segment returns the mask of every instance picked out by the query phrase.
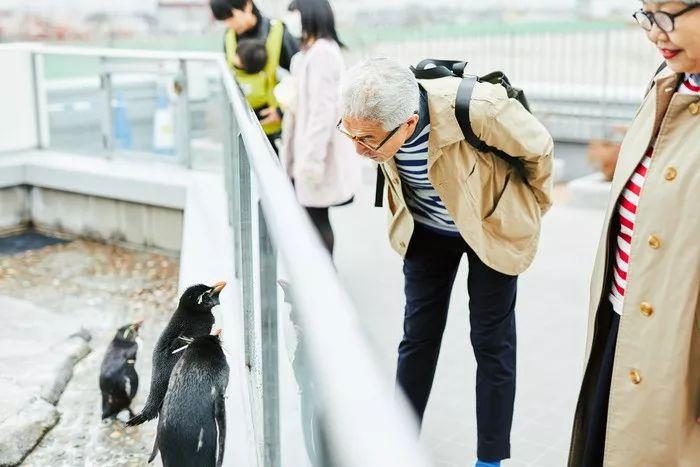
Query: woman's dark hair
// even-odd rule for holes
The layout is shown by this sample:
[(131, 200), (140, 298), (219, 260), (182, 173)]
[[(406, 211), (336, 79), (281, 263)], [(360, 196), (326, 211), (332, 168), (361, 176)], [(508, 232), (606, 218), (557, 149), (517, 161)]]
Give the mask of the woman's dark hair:
[(209, 2), (212, 13), (215, 18), (220, 21), (226, 20), (232, 17), (232, 9), (244, 10), (248, 3), (253, 3), (253, 13), (260, 18), (260, 13), (254, 2), (251, 0), (210, 0)]
[(266, 66), (268, 58), (265, 41), (256, 39), (245, 39), (240, 41), (237, 46), (236, 53), (238, 56), (241, 63), (241, 69), (248, 73), (253, 74), (261, 72)]
[(340, 40), (336, 31), (334, 15), (332, 8), (328, 0), (293, 0), (288, 7), (288, 11), (299, 11), (301, 16), (302, 30), (302, 43), (306, 42), (310, 39), (329, 39), (335, 41), (340, 47), (346, 47)]

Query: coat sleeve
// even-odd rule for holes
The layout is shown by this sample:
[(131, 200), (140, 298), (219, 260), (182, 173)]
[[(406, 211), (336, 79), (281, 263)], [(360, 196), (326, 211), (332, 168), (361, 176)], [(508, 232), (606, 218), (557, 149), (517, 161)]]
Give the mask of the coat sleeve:
[(306, 99), (305, 114), (297, 116), (297, 121), (304, 121), (303, 131), (297, 134), (298, 140), (295, 146), (295, 173), (313, 183), (320, 183), (323, 179), (328, 148), (332, 140), (337, 122), (337, 105), (339, 97), (339, 88), (342, 66), (342, 58), (331, 49), (324, 46), (313, 51), (309, 58), (305, 82), (303, 86), (301, 98)]
[(548, 211), (552, 203), (551, 197), (553, 185), (553, 159), (554, 145), (552, 137), (545, 127), (515, 99), (508, 98), (500, 86), (495, 86), (488, 92), (489, 96), (471, 107), (470, 115), (475, 133), (487, 144), (500, 150), (522, 162), (526, 180), (532, 191), (543, 214)]

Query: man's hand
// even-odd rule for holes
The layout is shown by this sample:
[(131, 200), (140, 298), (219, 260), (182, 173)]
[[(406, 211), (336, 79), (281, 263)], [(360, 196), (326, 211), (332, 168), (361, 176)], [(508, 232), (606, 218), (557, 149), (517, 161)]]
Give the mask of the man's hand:
[(261, 125), (265, 125), (277, 123), (281, 121), (281, 118), (276, 108), (272, 107), (268, 107), (263, 109), (259, 112), (260, 117), (261, 117), (260, 121)]

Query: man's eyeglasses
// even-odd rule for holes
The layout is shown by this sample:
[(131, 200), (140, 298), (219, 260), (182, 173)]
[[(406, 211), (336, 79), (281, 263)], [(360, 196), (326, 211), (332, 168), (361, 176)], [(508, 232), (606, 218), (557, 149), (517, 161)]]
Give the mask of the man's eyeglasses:
[(661, 11), (655, 12), (653, 13), (642, 10), (635, 12), (633, 16), (640, 26), (647, 31), (651, 31), (655, 23), (662, 31), (669, 33), (675, 30), (675, 19), (680, 16), (696, 8), (700, 7), (700, 4), (694, 4), (674, 14)]
[(361, 136), (357, 136), (352, 134), (345, 129), (342, 124), (342, 118), (337, 125), (337, 130), (358, 144), (374, 152), (378, 152), (397, 132), (403, 125), (403, 123), (391, 131), (378, 145), (374, 146), (364, 141)]

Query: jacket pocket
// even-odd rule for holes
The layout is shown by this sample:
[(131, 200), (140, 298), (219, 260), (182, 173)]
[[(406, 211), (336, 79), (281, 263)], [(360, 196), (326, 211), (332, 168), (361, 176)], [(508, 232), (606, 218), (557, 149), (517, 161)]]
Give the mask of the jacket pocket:
[(511, 171), (506, 176), (505, 180), (502, 187), (500, 191), (496, 193), (491, 206), (485, 213), (482, 217), (482, 221), (492, 216), (500, 204), (504, 194), (508, 188), (511, 181)]
[(490, 213), (483, 218), (484, 227), (493, 234), (505, 240), (514, 242), (527, 241), (538, 235), (539, 231), (541, 212), (534, 195), (528, 186), (510, 173), (499, 196)]

